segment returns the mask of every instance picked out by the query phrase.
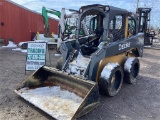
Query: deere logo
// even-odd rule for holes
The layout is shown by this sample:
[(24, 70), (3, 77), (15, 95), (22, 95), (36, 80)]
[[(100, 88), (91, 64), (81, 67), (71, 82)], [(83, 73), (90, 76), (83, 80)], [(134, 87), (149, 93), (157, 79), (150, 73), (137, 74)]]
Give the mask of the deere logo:
[(119, 50), (122, 50), (126, 48), (130, 47), (130, 42), (122, 44), (119, 44)]

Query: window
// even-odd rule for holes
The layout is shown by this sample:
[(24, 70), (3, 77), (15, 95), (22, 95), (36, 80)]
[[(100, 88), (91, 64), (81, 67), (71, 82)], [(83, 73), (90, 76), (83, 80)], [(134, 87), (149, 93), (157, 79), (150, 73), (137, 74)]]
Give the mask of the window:
[(110, 29), (121, 29), (122, 27), (122, 16), (115, 16), (113, 20), (111, 20), (110, 25)]
[(90, 33), (92, 33), (96, 30), (97, 26), (97, 17), (96, 16), (94, 17), (90, 20)]
[(108, 39), (114, 41), (122, 39), (124, 39), (125, 24), (125, 15), (117, 15), (110, 21), (109, 26), (109, 32), (107, 40)]
[(128, 28), (129, 36), (131, 36), (135, 34), (136, 32), (136, 27), (135, 20), (131, 17), (129, 17), (128, 20)]

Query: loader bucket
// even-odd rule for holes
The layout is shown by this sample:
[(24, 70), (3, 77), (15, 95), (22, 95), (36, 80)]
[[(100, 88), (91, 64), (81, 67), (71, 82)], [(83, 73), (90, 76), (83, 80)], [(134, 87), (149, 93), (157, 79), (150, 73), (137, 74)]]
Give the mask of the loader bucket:
[(85, 114), (86, 114), (95, 108), (99, 103), (99, 92), (98, 87), (96, 83), (89, 80), (85, 80), (69, 75), (66, 73), (50, 67), (44, 66), (40, 68), (30, 76), (27, 80), (22, 83), (22, 85), (15, 90), (16, 93), (26, 100), (42, 110), (51, 116), (56, 119), (63, 120), (70, 120), (75, 119)]

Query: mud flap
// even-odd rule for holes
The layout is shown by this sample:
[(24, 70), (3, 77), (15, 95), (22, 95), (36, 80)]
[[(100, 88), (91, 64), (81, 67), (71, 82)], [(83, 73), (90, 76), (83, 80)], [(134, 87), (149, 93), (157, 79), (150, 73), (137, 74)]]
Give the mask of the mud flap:
[(68, 74), (63, 72), (56, 69), (45, 66), (44, 66), (40, 68), (30, 76), (27, 80), (22, 83), (22, 85), (15, 90), (16, 93), (26, 100), (42, 110), (51, 116), (56, 119), (63, 120), (68, 120), (75, 119), (85, 114), (86, 114), (98, 106), (99, 102), (99, 91), (98, 87), (96, 83), (89, 80), (85, 80), (69, 75)]

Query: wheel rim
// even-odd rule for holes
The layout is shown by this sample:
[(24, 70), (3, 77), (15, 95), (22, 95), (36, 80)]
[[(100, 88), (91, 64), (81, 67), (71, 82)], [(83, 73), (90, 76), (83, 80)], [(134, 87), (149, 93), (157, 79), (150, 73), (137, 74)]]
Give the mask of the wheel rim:
[(112, 77), (111, 82), (111, 88), (113, 91), (117, 91), (119, 89), (121, 82), (121, 80), (122, 76), (120, 71), (116, 71), (114, 76)]

